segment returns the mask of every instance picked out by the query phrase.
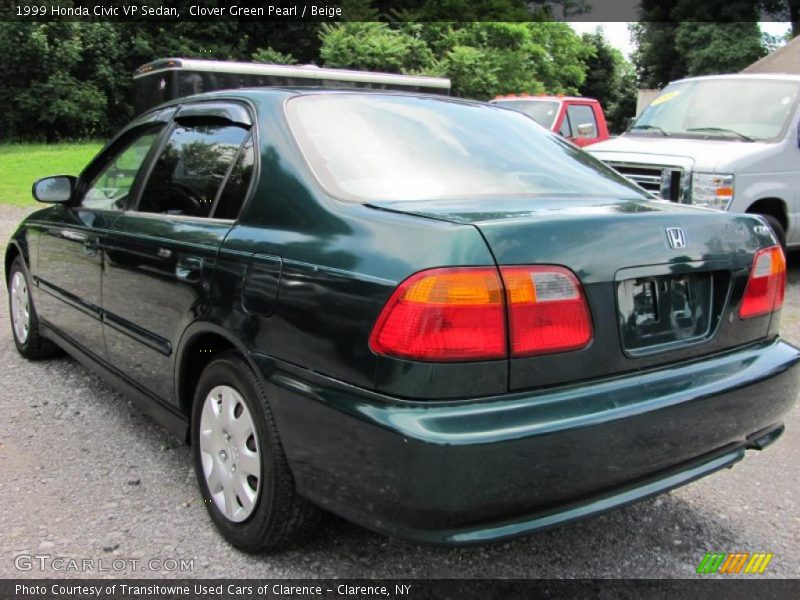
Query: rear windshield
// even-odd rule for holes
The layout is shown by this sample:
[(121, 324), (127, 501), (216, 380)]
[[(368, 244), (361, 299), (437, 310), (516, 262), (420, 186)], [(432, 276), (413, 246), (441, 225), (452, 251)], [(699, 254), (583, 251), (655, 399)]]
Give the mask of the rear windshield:
[(617, 199), (644, 199), (649, 197), (642, 190), (573, 145), (546, 131), (523, 114), (486, 104), (476, 104), (426, 97), (344, 93), (298, 96), (286, 103), (289, 123), (312, 170), (329, 193), (343, 199), (367, 203), (371, 201), (415, 201), (494, 196), (520, 196), (611, 197)]

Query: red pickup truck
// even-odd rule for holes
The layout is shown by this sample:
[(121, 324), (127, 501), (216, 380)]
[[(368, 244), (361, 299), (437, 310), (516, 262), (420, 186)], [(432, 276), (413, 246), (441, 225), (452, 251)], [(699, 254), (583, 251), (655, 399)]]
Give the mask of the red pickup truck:
[(492, 103), (523, 112), (545, 127), (561, 135), (581, 147), (605, 140), (609, 138), (608, 128), (601, 105), (596, 99), (581, 97), (512, 94), (495, 97)]

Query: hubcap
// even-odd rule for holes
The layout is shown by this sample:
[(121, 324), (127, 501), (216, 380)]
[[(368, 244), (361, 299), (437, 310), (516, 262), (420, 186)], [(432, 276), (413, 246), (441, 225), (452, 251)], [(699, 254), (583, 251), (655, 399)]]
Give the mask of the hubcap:
[(215, 505), (230, 521), (241, 522), (248, 518), (255, 508), (261, 488), (261, 465), (260, 450), (254, 424), (250, 413), (241, 395), (233, 387), (222, 385), (212, 389), (205, 399), (201, 416), (199, 442), (205, 480)]
[(11, 298), (11, 304), (12, 322), (15, 335), (19, 343), (24, 344), (28, 339), (30, 324), (30, 302), (26, 279), (21, 271), (16, 271), (12, 277), (10, 294)]

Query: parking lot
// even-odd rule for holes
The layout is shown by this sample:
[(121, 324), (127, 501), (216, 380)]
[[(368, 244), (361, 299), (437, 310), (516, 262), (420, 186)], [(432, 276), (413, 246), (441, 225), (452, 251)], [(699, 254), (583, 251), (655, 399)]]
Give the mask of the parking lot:
[[(214, 530), (197, 490), (188, 448), (143, 415), (129, 401), (67, 357), (36, 363), (24, 361), (14, 349), (4, 300), (0, 340), (0, 507), (0, 577), (88, 577), (92, 572), (39, 570), (39, 562), (14, 561), (20, 554), (95, 560), (94, 565), (127, 564), (121, 571), (105, 571), (93, 575), (139, 577), (418, 577), (530, 577), (639, 578), (692, 576), (705, 551), (775, 553), (764, 577), (800, 577), (800, 413), (796, 407), (787, 419), (785, 436), (763, 453), (749, 453), (748, 459), (733, 468), (665, 495), (586, 521), (499, 544), (460, 548), (421, 546), (381, 536), (330, 516), (317, 537), (303, 546), (276, 555), (248, 556), (230, 548)], [(782, 334), (789, 340), (800, 345), (800, 253), (789, 256), (789, 280), (782, 320)], [(2, 247), (28, 209), (0, 205), (0, 239)], [(187, 573), (173, 568), (182, 561), (192, 567)], [(31, 570), (19, 571), (18, 565), (32, 564)], [(152, 570), (140, 570), (153, 558)]]

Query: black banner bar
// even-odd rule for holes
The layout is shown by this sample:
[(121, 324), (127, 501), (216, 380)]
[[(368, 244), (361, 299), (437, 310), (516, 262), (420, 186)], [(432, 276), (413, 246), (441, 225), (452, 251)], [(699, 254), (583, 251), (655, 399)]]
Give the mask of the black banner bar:
[(547, 599), (578, 598), (700, 600), (706, 598), (723, 598), (733, 600), (800, 598), (800, 580), (772, 580), (714, 576), (707, 578), (676, 580), (456, 580), (450, 579), (428, 580), (411, 579), (353, 580), (340, 579), (294, 580), (257, 579), (225, 580), (59, 579), (0, 580), (0, 597), (4, 600), (233, 600), (318, 599), (366, 600), (387, 598), (393, 600), (456, 599), (460, 600), (501, 598), (505, 600), (543, 598)]
[(468, 2), (442, 3), (437, 0), (375, 0), (360, 2), (343, 0), (5, 0), (0, 0), (0, 21), (21, 22), (81, 21), (90, 22), (215, 22), (226, 21), (249, 22), (292, 21), (327, 22), (352, 21), (422, 22), (449, 21), (456, 22), (479, 21), (668, 22), (706, 22), (789, 21), (793, 15), (792, 0), (740, 0), (731, 8), (729, 0), (710, 0), (700, 3), (629, 0), (504, 0), (497, 2)]

